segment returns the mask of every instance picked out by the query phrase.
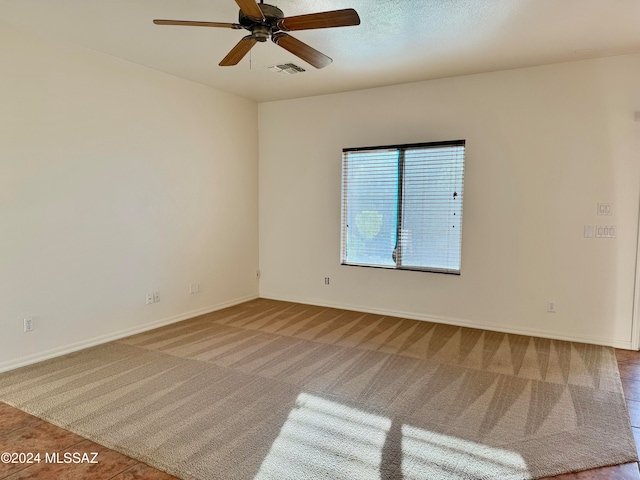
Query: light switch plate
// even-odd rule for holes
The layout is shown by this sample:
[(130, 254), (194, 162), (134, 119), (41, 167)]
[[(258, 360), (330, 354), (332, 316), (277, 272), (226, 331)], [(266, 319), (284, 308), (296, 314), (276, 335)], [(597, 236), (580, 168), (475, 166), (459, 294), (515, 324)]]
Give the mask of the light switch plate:
[(611, 225), (596, 225), (594, 229), (596, 238), (616, 238), (616, 227)]

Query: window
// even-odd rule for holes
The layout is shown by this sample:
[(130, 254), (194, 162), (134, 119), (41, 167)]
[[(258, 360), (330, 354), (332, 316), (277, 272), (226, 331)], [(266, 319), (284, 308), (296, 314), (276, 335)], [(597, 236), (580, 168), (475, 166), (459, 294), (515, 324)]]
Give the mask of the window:
[(349, 148), (343, 151), (341, 264), (354, 265), (460, 274), (461, 257), (462, 204), (465, 140), (381, 147)]

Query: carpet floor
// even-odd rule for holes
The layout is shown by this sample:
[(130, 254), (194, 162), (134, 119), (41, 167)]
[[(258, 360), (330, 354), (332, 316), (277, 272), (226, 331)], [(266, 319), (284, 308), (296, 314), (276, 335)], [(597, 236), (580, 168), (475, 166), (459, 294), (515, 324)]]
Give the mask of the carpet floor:
[(638, 460), (613, 348), (485, 331), (321, 307), (260, 299), (179, 323), (0, 374), (0, 400), (85, 437), (184, 479), (349, 479), (531, 479)]

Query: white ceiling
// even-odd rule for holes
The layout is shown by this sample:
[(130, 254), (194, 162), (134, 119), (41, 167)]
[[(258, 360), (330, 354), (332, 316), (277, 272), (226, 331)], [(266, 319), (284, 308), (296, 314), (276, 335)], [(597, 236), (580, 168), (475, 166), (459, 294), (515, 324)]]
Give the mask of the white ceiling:
[[(640, 52), (640, 0), (272, 0), (288, 16), (354, 7), (361, 17), (361, 26), (294, 32), (292, 35), (333, 58), (334, 62), (319, 71), (271, 42), (259, 44), (236, 67), (219, 67), (218, 63), (247, 32), (230, 29), (152, 25), (153, 18), (165, 19), (237, 22), (238, 8), (234, 0), (0, 0), (0, 21), (27, 28), (47, 37), (54, 37), (180, 77), (261, 102), (359, 89), (474, 73)], [(295, 63), (308, 71), (292, 76), (279, 75), (267, 70), (267, 66), (289, 62)]]

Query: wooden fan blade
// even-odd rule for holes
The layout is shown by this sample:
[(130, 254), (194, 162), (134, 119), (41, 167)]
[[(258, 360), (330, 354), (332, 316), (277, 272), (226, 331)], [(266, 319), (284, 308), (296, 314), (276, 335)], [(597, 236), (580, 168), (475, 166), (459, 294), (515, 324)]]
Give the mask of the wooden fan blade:
[(243, 29), (241, 25), (233, 23), (213, 22), (190, 21), (174, 20), (161, 20), (157, 19), (152, 22), (157, 25), (167, 25), (190, 26), (217, 27), (220, 28)]
[(255, 0), (236, 0), (236, 2), (240, 8), (243, 13), (248, 16), (255, 19), (263, 20), (265, 19), (264, 15)]
[(324, 67), (332, 63), (332, 59), (302, 42), (287, 34), (282, 32), (278, 32), (272, 36), (272, 41), (283, 48), (315, 67), (319, 69)]
[(257, 42), (257, 40), (250, 35), (243, 38), (227, 55), (219, 64), (221, 66), (230, 66), (237, 65), (242, 58), (246, 55)]
[(357, 13), (354, 9), (339, 10), (310, 14), (282, 18), (276, 23), (281, 30), (290, 31), (349, 26), (360, 25), (360, 19)]

